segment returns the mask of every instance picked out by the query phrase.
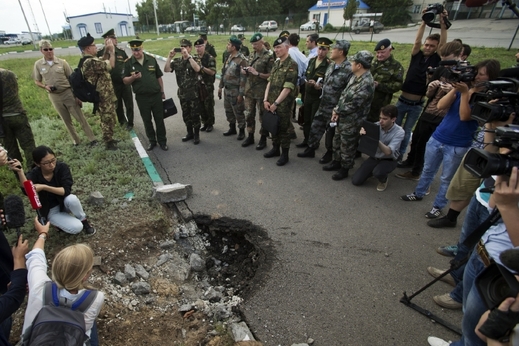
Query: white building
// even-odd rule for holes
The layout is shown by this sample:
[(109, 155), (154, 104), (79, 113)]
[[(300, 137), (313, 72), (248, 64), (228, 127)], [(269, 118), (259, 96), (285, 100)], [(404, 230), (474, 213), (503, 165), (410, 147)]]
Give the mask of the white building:
[(93, 13), (75, 16), (66, 17), (69, 22), (73, 40), (78, 40), (83, 37), (88, 33), (95, 38), (101, 38), (102, 34), (113, 28), (117, 37), (135, 36), (135, 32), (133, 22), (133, 15), (131, 14), (112, 13), (104, 12), (99, 12), (97, 13)]
[(343, 16), (345, 7), (348, 1), (357, 1), (357, 14), (365, 13), (369, 10), (369, 6), (368, 6), (363, 2), (359, 0), (319, 0), (316, 5), (312, 6), (309, 10), (309, 20), (314, 20), (319, 22), (323, 27), (329, 23), (335, 27), (340, 27), (344, 25), (349, 26), (349, 23), (345, 23)]

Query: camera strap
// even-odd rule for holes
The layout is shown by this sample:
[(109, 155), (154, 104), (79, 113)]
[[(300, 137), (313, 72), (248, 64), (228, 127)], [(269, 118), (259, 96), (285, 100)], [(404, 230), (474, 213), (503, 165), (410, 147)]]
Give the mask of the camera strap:
[(463, 241), (463, 245), (467, 246), (467, 247), (472, 249), (479, 241), (485, 232), (494, 224), (498, 222), (501, 218), (500, 211), (495, 207), (490, 214), (472, 233)]

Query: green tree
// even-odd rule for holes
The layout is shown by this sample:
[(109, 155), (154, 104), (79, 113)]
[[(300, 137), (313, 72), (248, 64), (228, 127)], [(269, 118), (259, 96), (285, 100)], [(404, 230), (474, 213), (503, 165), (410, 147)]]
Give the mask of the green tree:
[(411, 21), (411, 17), (408, 10), (413, 4), (413, 0), (363, 0), (370, 8), (370, 12), (381, 12), (383, 13), (382, 17), (380, 21), (385, 25), (405, 25)]
[(357, 11), (357, 1), (355, 0), (348, 0), (348, 2), (344, 9), (343, 18), (350, 21), (350, 28), (352, 27), (353, 17), (354, 13), (355, 15)]

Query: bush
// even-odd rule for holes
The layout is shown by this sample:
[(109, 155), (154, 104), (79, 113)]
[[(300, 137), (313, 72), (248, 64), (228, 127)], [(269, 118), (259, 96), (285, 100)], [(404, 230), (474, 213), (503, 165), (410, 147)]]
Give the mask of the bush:
[(335, 30), (334, 26), (329, 23), (327, 23), (324, 27), (322, 31), (325, 32), (335, 32)]

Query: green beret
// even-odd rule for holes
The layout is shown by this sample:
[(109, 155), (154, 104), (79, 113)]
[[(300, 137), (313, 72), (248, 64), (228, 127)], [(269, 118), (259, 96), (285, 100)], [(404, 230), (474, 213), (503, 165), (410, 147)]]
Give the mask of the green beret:
[(94, 38), (88, 33), (87, 32), (87, 36), (83, 37), (79, 40), (77, 41), (77, 45), (80, 47), (86, 47), (92, 45), (93, 41), (94, 43)]
[(143, 43), (143, 40), (138, 39), (134, 39), (134, 40), (129, 41), (130, 48), (141, 48)]
[(234, 35), (232, 35), (229, 40), (230, 43), (234, 46), (238, 48), (241, 47), (242, 43), (240, 39), (239, 39)]
[(279, 35), (279, 37), (288, 37), (290, 35), (289, 31), (286, 30), (282, 31)]
[(183, 46), (190, 46), (191, 48), (192, 44), (191, 41), (190, 41), (187, 39), (183, 39), (180, 41), (180, 45)]
[(101, 36), (106, 39), (108, 37), (113, 38), (111, 37), (115, 38), (116, 37), (115, 34), (114, 29), (111, 29), (109, 30)]
[(263, 38), (263, 35), (260, 33), (254, 33), (250, 40), (251, 44), (252, 43), (259, 41)]

